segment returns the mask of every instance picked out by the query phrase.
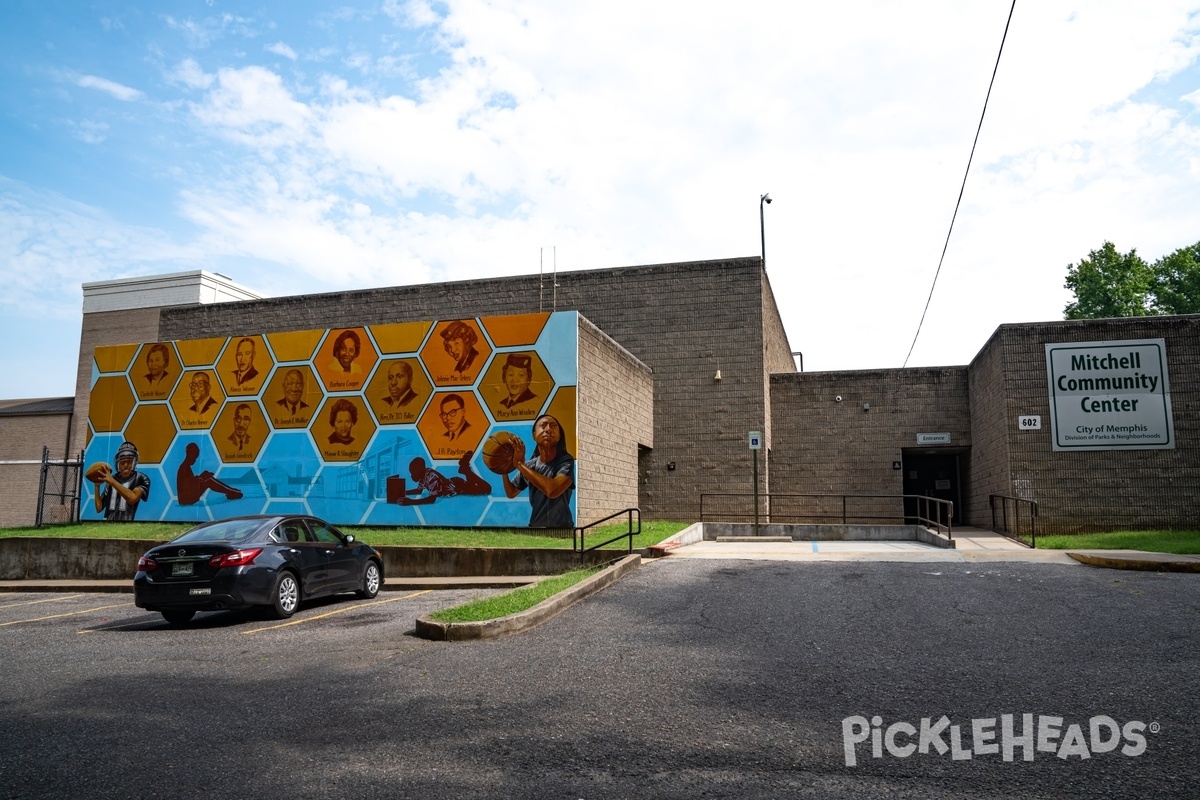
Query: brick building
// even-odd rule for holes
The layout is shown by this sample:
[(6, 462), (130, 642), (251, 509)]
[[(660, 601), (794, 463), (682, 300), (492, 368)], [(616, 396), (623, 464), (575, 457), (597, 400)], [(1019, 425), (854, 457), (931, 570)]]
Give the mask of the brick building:
[[(579, 520), (582, 524), (612, 510), (637, 504), (648, 518), (697, 519), (703, 513), (745, 512), (744, 500), (717, 495), (751, 493), (754, 463), (746, 433), (761, 430), (765, 444), (758, 467), (760, 492), (776, 494), (771, 507), (778, 521), (804, 521), (840, 500), (781, 497), (785, 495), (892, 495), (926, 493), (955, 501), (956, 523), (991, 526), (990, 496), (1005, 495), (1038, 502), (1042, 530), (1200, 525), (1200, 460), (1196, 446), (1196, 361), (1200, 356), (1200, 317), (1171, 317), (1002, 325), (968, 366), (811, 373), (797, 372), (768, 277), (758, 257), (558, 273), (555, 281), (536, 275), (265, 299), (216, 275), (196, 273), (85, 285), (84, 319), (73, 411), (43, 437), (56, 454), (79, 452), (86, 440), (93, 349), (99, 345), (224, 337), (435, 319), (448, 307), (464, 318), (572, 309), (580, 313), (578, 409)], [(1079, 342), (1117, 342), (1163, 340), (1170, 376), (1171, 446), (1149, 449), (1061, 450), (1054, 447), (1047, 344)], [(32, 524), (25, 509), (5, 509), (2, 524)], [(861, 501), (860, 514), (879, 507), (895, 514), (893, 500)], [(20, 416), (0, 417), (0, 430), (19, 423)], [(1023, 429), (1035, 416), (1045, 425)]]

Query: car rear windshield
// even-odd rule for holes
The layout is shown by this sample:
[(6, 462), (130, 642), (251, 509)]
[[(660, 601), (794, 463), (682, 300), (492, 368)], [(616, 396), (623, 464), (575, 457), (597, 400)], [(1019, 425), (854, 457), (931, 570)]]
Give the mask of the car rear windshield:
[(191, 530), (177, 538), (173, 542), (211, 542), (216, 541), (239, 542), (247, 540), (259, 530), (263, 524), (262, 520), (228, 520), (210, 524)]

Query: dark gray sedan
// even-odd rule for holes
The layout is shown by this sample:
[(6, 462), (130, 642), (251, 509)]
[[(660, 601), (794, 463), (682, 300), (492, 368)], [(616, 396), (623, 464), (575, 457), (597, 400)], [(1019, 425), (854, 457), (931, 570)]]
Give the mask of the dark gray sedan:
[(377, 551), (326, 522), (310, 515), (241, 517), (201, 524), (167, 543), (154, 548), (140, 558), (134, 581), (135, 605), (147, 610), (161, 612), (169, 624), (187, 624), (197, 611), (231, 609), (263, 606), (279, 619), (290, 617), (304, 600), (344, 592), (355, 592), (361, 598), (374, 598), (383, 584), (382, 558)]

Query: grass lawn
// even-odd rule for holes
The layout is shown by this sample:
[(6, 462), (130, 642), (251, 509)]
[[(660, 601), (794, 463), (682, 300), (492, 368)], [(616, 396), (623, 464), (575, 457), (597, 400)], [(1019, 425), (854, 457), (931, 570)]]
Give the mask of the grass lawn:
[(1038, 535), (1035, 547), (1041, 549), (1100, 550), (1123, 549), (1176, 554), (1200, 554), (1200, 531), (1151, 530), (1147, 531), (1119, 531), (1090, 534), (1056, 535)]
[[(559, 537), (533, 534), (526, 528), (509, 530), (497, 529), (377, 528), (346, 526), (343, 530), (372, 545), (443, 547), (536, 548), (572, 548), (571, 536)], [(97, 521), (70, 525), (0, 529), (0, 537), (104, 538), (158, 541), (170, 539), (192, 527), (193, 523), (171, 523), (143, 522), (121, 523)], [(691, 523), (643, 520), (640, 534), (634, 537), (633, 548), (638, 549), (656, 544), (686, 527)], [(587, 543), (599, 542), (625, 532), (628, 524), (623, 521), (617, 524), (604, 526), (587, 533)], [(625, 549), (627, 540), (622, 539), (604, 549)]]
[(535, 584), (518, 588), (500, 595), (475, 601), (456, 607), (441, 610), (432, 614), (431, 618), (441, 622), (471, 622), (495, 619), (525, 610), (597, 573), (600, 568), (587, 568), (573, 571), (543, 580)]

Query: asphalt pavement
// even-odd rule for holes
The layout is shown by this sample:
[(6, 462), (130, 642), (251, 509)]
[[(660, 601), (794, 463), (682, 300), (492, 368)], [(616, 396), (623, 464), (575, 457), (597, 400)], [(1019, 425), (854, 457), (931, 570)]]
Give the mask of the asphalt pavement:
[[(40, 611), (57, 603), (0, 609), (45, 620), (0, 627), (0, 731), (0, 798), (575, 798), (1191, 798), (1200, 769), (1200, 695), (1194, 691), (1200, 662), (1200, 598), (1193, 575), (1088, 568), (1075, 562), (719, 559), (672, 556), (647, 562), (616, 583), (519, 636), (475, 642), (427, 642), (410, 636), (415, 602), (433, 603), (434, 592), (383, 604), (331, 603), (292, 627), (218, 614), (196, 628), (172, 629), (119, 598), (106, 599), (92, 617)], [(52, 596), (21, 594), (3, 601), (38, 604)]]

